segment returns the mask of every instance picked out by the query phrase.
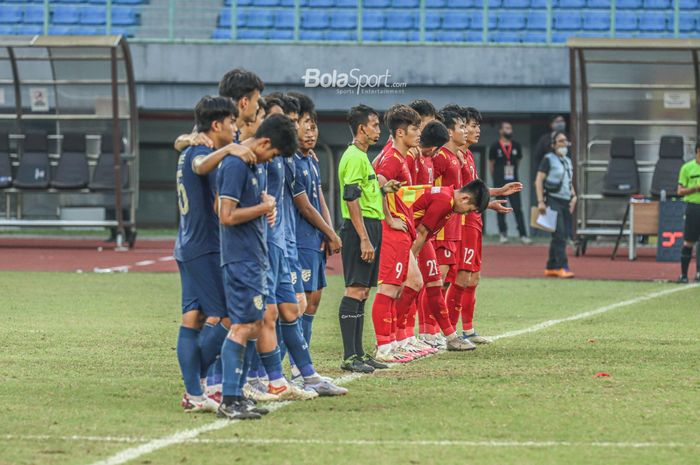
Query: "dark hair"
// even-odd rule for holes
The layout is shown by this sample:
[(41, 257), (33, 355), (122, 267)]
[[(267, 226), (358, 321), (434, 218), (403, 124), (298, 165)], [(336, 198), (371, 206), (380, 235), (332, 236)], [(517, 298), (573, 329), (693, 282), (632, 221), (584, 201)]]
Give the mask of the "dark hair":
[(502, 129), (505, 124), (508, 124), (512, 126), (512, 123), (509, 121), (507, 120), (503, 120), (499, 122), (499, 129)]
[(226, 73), (221, 80), (219, 84), (219, 94), (222, 96), (232, 98), (236, 104), (242, 97), (250, 97), (255, 90), (262, 92), (264, 89), (264, 85), (261, 79), (254, 73), (241, 68), (237, 68)]
[(459, 105), (455, 104), (447, 104), (441, 109), (441, 113), (447, 111), (456, 113), (461, 115), (464, 108)]
[(406, 129), (409, 125), (420, 126), (420, 114), (408, 106), (399, 104), (397, 104), (389, 108), (384, 116), (385, 125), (389, 128), (391, 135), (395, 136), (397, 129)]
[(298, 112), (300, 119), (304, 114), (308, 114), (313, 117), (313, 114), (315, 109), (315, 105), (312, 99), (306, 95), (298, 92), (290, 92), (285, 95), (293, 97), (297, 99), (300, 107)]
[(300, 103), (298, 99), (292, 96), (288, 95), (281, 95), (279, 99), (284, 114), (287, 115), (294, 113), (300, 114)]
[(370, 115), (374, 115), (379, 118), (378, 112), (372, 108), (364, 104), (360, 104), (351, 108), (347, 115), (347, 121), (350, 126), (353, 135), (356, 135), (360, 125), (364, 125), (368, 124)]
[(463, 116), (465, 123), (469, 124), (470, 121), (474, 120), (478, 124), (482, 124), (482, 116), (478, 109), (471, 107), (466, 107), (464, 110), (465, 112)]
[(266, 113), (269, 113), (271, 108), (275, 106), (276, 106), (280, 107), (283, 111), (284, 113), (284, 107), (283, 103), (279, 98), (268, 95), (269, 96), (266, 96), (264, 100), (265, 108)]
[(265, 115), (267, 112), (267, 101), (262, 97), (260, 97), (258, 101), (258, 114), (261, 110)]
[(236, 118), (238, 113), (236, 107), (230, 98), (220, 97), (204, 96), (197, 104), (195, 108), (195, 119), (197, 132), (206, 132), (210, 130), (213, 122), (216, 121), (222, 122), (227, 117)]
[(427, 100), (423, 99), (419, 99), (412, 101), (409, 105), (412, 109), (416, 111), (421, 117), (431, 116), (435, 117), (437, 112), (435, 108), (431, 102)]
[(552, 133), (550, 143), (551, 149), (554, 146), (556, 139), (559, 135), (563, 135), (567, 137), (567, 141), (568, 140), (568, 136), (566, 132), (564, 131), (554, 131), (556, 132)]
[(291, 156), (297, 151), (298, 145), (297, 131), (295, 125), (289, 117), (280, 114), (276, 114), (264, 119), (255, 134), (255, 138), (269, 138), (271, 142), (272, 147), (278, 149), (283, 156), (287, 157)]
[(439, 112), (438, 119), (449, 129), (454, 130), (456, 122), (456, 120), (463, 120), (459, 113), (444, 109)]
[(449, 141), (449, 134), (445, 125), (439, 121), (430, 121), (425, 127), (421, 133), (420, 138), (420, 143), (421, 147), (441, 147)]
[(549, 119), (549, 123), (550, 127), (551, 125), (556, 119), (561, 118), (565, 120), (566, 122), (565, 116), (561, 114), (557, 114), (553, 116)]
[(458, 192), (471, 194), (472, 202), (477, 208), (477, 212), (482, 213), (486, 210), (490, 201), (490, 194), (489, 189), (483, 181), (477, 178), (461, 188)]

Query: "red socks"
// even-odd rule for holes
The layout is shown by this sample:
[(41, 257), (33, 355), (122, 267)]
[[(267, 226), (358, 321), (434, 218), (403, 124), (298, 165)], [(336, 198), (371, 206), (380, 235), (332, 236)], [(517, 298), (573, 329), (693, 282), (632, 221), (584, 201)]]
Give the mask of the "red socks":
[(475, 299), (476, 287), (466, 287), (462, 296), (461, 303), (462, 326), (464, 331), (469, 331), (473, 329), (473, 319), (475, 308)]
[(383, 294), (377, 293), (372, 306), (372, 318), (374, 326), (377, 344), (381, 346), (392, 342), (393, 338), (392, 326), (394, 320), (395, 300)]
[(401, 340), (405, 339), (404, 333), (406, 328), (406, 320), (412, 306), (415, 302), (419, 292), (409, 287), (404, 287), (399, 298), (396, 301), (397, 331), (395, 331), (396, 336), (396, 340)]
[(442, 289), (438, 286), (431, 287), (427, 287), (426, 290), (427, 302), (433, 317), (437, 322), (440, 328), (445, 335), (448, 335), (454, 333), (454, 327), (451, 323), (448, 311), (443, 298)]
[(450, 319), (452, 326), (456, 327), (459, 320), (459, 317), (462, 310), (462, 300), (465, 289), (453, 282), (450, 286), (447, 292), (445, 301), (449, 312)]
[[(415, 323), (417, 311), (417, 304), (419, 301), (419, 297), (417, 297), (409, 308), (409, 311), (406, 317), (403, 340), (414, 336), (415, 328)], [(420, 294), (417, 295), (420, 296)]]

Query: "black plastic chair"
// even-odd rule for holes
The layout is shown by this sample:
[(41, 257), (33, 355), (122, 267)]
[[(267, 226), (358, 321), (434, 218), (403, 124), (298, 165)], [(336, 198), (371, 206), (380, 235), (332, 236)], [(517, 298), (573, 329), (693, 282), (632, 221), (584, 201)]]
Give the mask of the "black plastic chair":
[[(111, 135), (103, 135), (101, 141), (101, 151), (93, 175), (92, 179), (88, 187), (92, 190), (104, 191), (105, 190), (115, 190), (114, 162), (113, 157), (112, 139)], [(129, 180), (127, 163), (122, 158), (121, 163), (121, 172), (122, 188), (127, 188)], [(124, 151), (124, 144), (120, 142), (121, 157)]]
[(84, 134), (69, 133), (63, 135), (61, 155), (55, 174), (50, 183), (51, 187), (58, 189), (80, 189), (86, 187), (89, 181), (89, 171), (86, 152), (86, 142)]
[(652, 179), (651, 190), (652, 197), (659, 198), (662, 190), (666, 192), (667, 196), (675, 196), (677, 191), (678, 181), (678, 174), (684, 162), (684, 141), (682, 136), (663, 136), (660, 143), (659, 156)]
[[(610, 160), (607, 173), (604, 177), (602, 195), (610, 197), (627, 197), (640, 193), (640, 183), (638, 167), (636, 160), (636, 155), (634, 139), (627, 137), (618, 137), (611, 140)], [(628, 199), (622, 220), (618, 236), (610, 258), (614, 260), (621, 240), (624, 232), (624, 228), (629, 216), (630, 208), (630, 204)]]
[(21, 189), (44, 189), (48, 188), (50, 175), (49, 167), (48, 146), (47, 136), (45, 132), (28, 132), (25, 136), (23, 147), (23, 152), (20, 160), (16, 178), (14, 181), (14, 186)]
[(12, 174), (11, 163), (9, 153), (8, 135), (3, 133), (4, 134), (0, 134), (0, 188), (4, 188), (11, 187), (12, 183)]

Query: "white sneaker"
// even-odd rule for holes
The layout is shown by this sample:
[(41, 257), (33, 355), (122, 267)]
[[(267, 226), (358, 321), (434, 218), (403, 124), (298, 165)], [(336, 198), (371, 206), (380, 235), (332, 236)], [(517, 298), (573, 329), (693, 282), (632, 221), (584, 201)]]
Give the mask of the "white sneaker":
[(528, 245), (532, 244), (532, 239), (526, 236), (521, 236), (520, 239), (523, 244)]
[(463, 335), (463, 339), (465, 339), (475, 344), (489, 344), (493, 342), (492, 340), (486, 337), (480, 336), (478, 333), (474, 332), (475, 333), (468, 334), (464, 333)]
[(436, 334), (435, 337), (438, 344), (438, 349), (441, 350), (446, 350), (447, 348), (447, 340), (444, 335), (440, 334)]
[(219, 404), (213, 399), (206, 395), (196, 396), (192, 396), (186, 393), (185, 393), (181, 402), (181, 405), (186, 413), (203, 412), (215, 412), (218, 410)]
[(501, 234), (499, 240), (500, 244), (504, 244), (509, 242), (509, 240), (507, 236), (503, 234)]
[(258, 381), (254, 383), (247, 383), (242, 387), (243, 394), (246, 398), (251, 399), (257, 402), (268, 402), (275, 401), (279, 400), (279, 396), (269, 393), (265, 385)]
[(419, 340), (415, 338), (413, 338), (409, 340), (410, 344), (425, 353), (425, 355), (431, 355), (437, 353), (438, 351), (437, 349), (424, 342)]
[(318, 397), (319, 395), (316, 391), (303, 389), (298, 387), (293, 384), (287, 382), (282, 387), (274, 387), (272, 384), (268, 385), (268, 393), (278, 396), (278, 399), (282, 401), (311, 400)]
[(469, 340), (463, 339), (460, 337), (455, 337), (447, 341), (447, 351), (468, 351), (476, 349), (476, 346), (471, 342)]
[(386, 363), (390, 364), (397, 363), (406, 363), (412, 361), (413, 357), (408, 356), (395, 349), (392, 347), (381, 346), (383, 347), (377, 349), (374, 359), (382, 363)]

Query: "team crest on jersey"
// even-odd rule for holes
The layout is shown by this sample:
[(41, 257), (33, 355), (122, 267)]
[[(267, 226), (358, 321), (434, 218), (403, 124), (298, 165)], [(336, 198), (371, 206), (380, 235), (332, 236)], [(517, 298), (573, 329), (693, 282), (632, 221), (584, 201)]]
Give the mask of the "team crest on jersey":
[(303, 170), (303, 174), (304, 176), (308, 176), (308, 170)]
[(309, 269), (303, 269), (302, 272), (302, 278), (303, 282), (309, 282), (311, 278), (311, 270)]
[(456, 165), (458, 163), (457, 160), (453, 159), (452, 159), (451, 163), (454, 165)]
[(253, 298), (253, 302), (257, 310), (262, 311), (264, 306), (263, 298), (262, 295), (258, 295)]
[(253, 178), (251, 180), (251, 184), (254, 186), (258, 185), (257, 184), (257, 179)]
[(439, 187), (432, 187), (431, 189), (431, 193), (435, 194), (440, 193), (441, 188)]
[(291, 272), (291, 280), (293, 285), (296, 285), (298, 277), (296, 272)]

